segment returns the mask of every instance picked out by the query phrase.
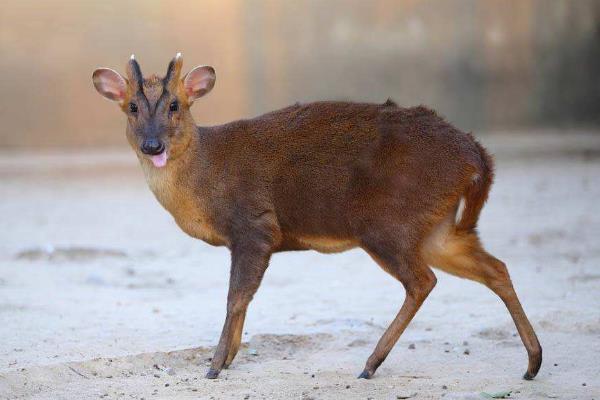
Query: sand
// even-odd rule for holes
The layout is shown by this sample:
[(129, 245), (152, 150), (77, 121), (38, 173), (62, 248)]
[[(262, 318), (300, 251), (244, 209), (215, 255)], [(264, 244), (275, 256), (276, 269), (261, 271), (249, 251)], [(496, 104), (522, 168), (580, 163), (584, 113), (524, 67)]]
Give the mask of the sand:
[(218, 380), (203, 379), (224, 319), (229, 263), (227, 249), (208, 246), (183, 234), (147, 189), (133, 155), (126, 148), (101, 152), (0, 153), (0, 394), (0, 398), (17, 399), (229, 399), (397, 399), (480, 399), (480, 392), (511, 391), (510, 399), (600, 399), (600, 217), (597, 206), (600, 198), (600, 134), (521, 134), (483, 136), (483, 140), (497, 156), (497, 180), (481, 219), (481, 234), (488, 251), (507, 262), (517, 291), (544, 347), (544, 363), (538, 377), (532, 382), (520, 379), (527, 366), (526, 354), (504, 305), (486, 287), (436, 271), (438, 285), (372, 380), (356, 380), (380, 335), (398, 311), (404, 296), (402, 286), (378, 268), (366, 254), (356, 249), (336, 256), (309, 252), (276, 254), (248, 314), (241, 352), (229, 370), (224, 370)]

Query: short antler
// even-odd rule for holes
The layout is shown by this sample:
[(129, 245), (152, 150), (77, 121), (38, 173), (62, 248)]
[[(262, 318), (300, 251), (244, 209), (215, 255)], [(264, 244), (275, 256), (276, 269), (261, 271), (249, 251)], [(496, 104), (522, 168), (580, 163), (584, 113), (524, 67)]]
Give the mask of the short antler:
[(164, 79), (165, 86), (173, 87), (180, 79), (181, 72), (183, 63), (183, 59), (181, 54), (179, 51), (174, 58), (170, 62), (168, 66), (167, 72)]
[(143, 76), (139, 65), (133, 54), (132, 54), (128, 63), (126, 71), (127, 72), (127, 76), (131, 84), (137, 84), (140, 88), (143, 84)]

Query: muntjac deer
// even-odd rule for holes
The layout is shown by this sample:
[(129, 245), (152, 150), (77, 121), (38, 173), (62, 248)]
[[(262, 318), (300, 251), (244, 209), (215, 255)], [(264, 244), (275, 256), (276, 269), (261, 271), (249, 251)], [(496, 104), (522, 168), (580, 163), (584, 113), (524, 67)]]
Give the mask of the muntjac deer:
[(145, 79), (133, 55), (128, 64), (126, 78), (111, 69), (101, 68), (93, 72), (93, 83), (100, 94), (118, 103), (127, 118), (127, 138), (138, 157), (150, 189), (184, 232), (215, 246), (227, 246), (232, 254), (226, 320), (207, 378), (216, 378), (222, 369), (228, 367), (238, 352), (247, 308), (259, 286), (274, 252), (309, 249), (331, 254), (360, 246), (377, 264), (404, 286), (406, 297), (398, 314), (382, 336), (359, 378), (370, 378), (386, 357), (435, 285), (437, 280), (430, 266), (484, 284), (500, 297), (510, 312), (528, 354), (529, 365), (523, 378), (532, 379), (541, 367), (542, 349), (516, 295), (505, 264), (485, 251), (478, 237), (476, 225), (493, 180), (493, 161), (487, 152), (470, 134), (462, 132), (426, 107), (402, 108), (389, 100), (382, 104), (339, 102), (321, 102), (294, 105), (255, 118), (213, 127), (197, 127), (190, 112), (192, 102), (212, 90), (216, 78), (214, 68), (207, 66), (196, 67), (182, 77), (182, 59), (179, 53), (169, 64), (165, 77), (151, 76)]

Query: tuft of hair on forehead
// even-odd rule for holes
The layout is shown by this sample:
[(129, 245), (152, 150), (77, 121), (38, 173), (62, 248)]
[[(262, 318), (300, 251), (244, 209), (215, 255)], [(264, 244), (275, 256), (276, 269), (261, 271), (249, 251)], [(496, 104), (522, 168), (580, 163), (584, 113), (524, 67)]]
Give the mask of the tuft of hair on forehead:
[(143, 84), (144, 88), (153, 88), (157, 86), (163, 86), (163, 78), (162, 78), (155, 74), (152, 74), (151, 76), (144, 78), (144, 80)]
[(155, 104), (160, 98), (166, 90), (164, 83), (163, 78), (155, 74), (153, 74), (144, 78), (143, 83), (142, 90), (144, 95), (150, 104)]

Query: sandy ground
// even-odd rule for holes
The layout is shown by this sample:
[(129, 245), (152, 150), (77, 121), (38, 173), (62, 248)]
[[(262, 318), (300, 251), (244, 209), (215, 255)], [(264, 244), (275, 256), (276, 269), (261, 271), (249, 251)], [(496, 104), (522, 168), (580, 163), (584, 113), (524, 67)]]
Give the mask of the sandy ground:
[(488, 250), (508, 263), (513, 281), (544, 348), (544, 363), (536, 381), (521, 381), (527, 357), (503, 304), (484, 287), (437, 272), (439, 283), (376, 376), (370, 381), (356, 379), (380, 335), (399, 309), (404, 296), (402, 286), (379, 269), (363, 252), (357, 250), (335, 255), (301, 252), (276, 255), (248, 314), (241, 351), (232, 367), (212, 382), (203, 378), (223, 323), (228, 274), (228, 250), (214, 248), (183, 235), (147, 189), (133, 155), (124, 151), (97, 153), (30, 154), (0, 153), (0, 398), (55, 399), (121, 398), (146, 399), (252, 399), (275, 398), (313, 399), (482, 398), (480, 392), (511, 391), (510, 399), (600, 399), (600, 217), (597, 204), (600, 198), (600, 135), (516, 135), (483, 137), (483, 141), (497, 154), (497, 181), (481, 220), (481, 233)]

